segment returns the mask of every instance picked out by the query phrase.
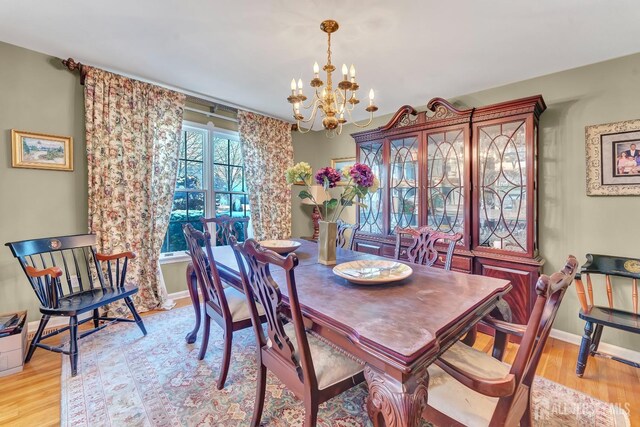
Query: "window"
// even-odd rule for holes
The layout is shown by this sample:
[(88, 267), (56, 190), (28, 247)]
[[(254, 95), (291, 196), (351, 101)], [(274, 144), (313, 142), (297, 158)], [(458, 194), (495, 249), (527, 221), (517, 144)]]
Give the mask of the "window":
[(249, 217), (250, 213), (244, 175), (244, 167), (238, 133), (213, 130), (203, 126), (185, 123), (182, 130), (182, 138), (180, 144), (178, 172), (176, 187), (169, 225), (162, 247), (162, 253), (170, 253), (187, 250), (187, 247), (182, 230), (183, 224), (190, 223), (196, 228), (202, 231), (201, 217), (228, 215), (235, 217)]

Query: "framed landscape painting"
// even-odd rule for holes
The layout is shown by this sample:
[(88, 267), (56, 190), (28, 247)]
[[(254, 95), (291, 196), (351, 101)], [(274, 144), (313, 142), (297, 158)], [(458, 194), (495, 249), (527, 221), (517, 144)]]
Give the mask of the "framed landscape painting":
[(73, 144), (72, 137), (68, 137), (12, 130), (12, 166), (19, 168), (29, 168), (68, 171), (73, 171)]
[(640, 195), (640, 120), (624, 121), (590, 126), (586, 126), (586, 161), (587, 195), (592, 196)]
[[(331, 167), (341, 172), (344, 167), (347, 166), (351, 166), (355, 164), (356, 158), (354, 157), (349, 157), (347, 158), (339, 158), (331, 159)], [(342, 186), (347, 185), (347, 183), (343, 181), (337, 183), (337, 185), (341, 185)]]

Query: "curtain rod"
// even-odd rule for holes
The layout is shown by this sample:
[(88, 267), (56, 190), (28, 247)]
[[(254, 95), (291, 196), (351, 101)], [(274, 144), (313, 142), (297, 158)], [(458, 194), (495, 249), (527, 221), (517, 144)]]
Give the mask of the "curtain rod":
[[(235, 112), (240, 109), (250, 112), (256, 113), (261, 115), (279, 120), (283, 120), (281, 118), (275, 117), (266, 113), (228, 102), (216, 99), (212, 97), (164, 84), (162, 84), (135, 76), (125, 74), (121, 72), (109, 70), (105, 70), (112, 72), (117, 73), (126, 77), (133, 78), (141, 81), (159, 86), (171, 90), (185, 94), (189, 101), (207, 106), (217, 106), (224, 110)], [(86, 75), (86, 70), (85, 65), (70, 58), (61, 60), (62, 64), (71, 72), (78, 70), (80, 73), (80, 84), (84, 86)], [(294, 129), (295, 124), (293, 124), (291, 129)], [(290, 123), (284, 119), (283, 121)]]

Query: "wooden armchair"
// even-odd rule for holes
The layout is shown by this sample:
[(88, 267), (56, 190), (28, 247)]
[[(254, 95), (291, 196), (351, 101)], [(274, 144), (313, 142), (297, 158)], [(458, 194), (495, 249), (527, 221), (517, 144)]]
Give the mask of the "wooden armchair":
[(356, 232), (358, 231), (360, 226), (359, 223), (351, 224), (347, 223), (340, 219), (337, 219), (337, 231), (336, 246), (342, 248), (352, 250), (353, 248), (353, 244)]
[[(459, 233), (451, 234), (435, 231), (428, 227), (424, 226), (417, 229), (407, 228), (396, 228), (396, 237), (395, 258), (399, 260), (405, 254), (410, 262), (429, 266), (433, 266), (438, 259), (438, 252), (434, 247), (437, 241), (441, 241), (447, 244), (447, 252), (446, 259), (443, 261), (445, 270), (449, 271), (451, 267), (455, 245), (464, 237)], [(413, 239), (411, 244), (404, 251), (402, 248), (402, 241), (404, 236), (408, 236)]]
[[(187, 223), (183, 226), (183, 230), (194, 269), (199, 286), (203, 293), (205, 317), (203, 339), (199, 354), (199, 360), (204, 359), (207, 349), (209, 340), (211, 320), (213, 319), (224, 331), (224, 345), (221, 369), (216, 386), (219, 390), (223, 388), (227, 377), (230, 361), (233, 332), (251, 327), (252, 323), (249, 308), (243, 293), (232, 287), (223, 287), (211, 249), (211, 234), (207, 231), (203, 233)], [(264, 321), (264, 312), (261, 306), (257, 306), (261, 321)]]
[(485, 317), (484, 322), (498, 331), (523, 337), (512, 367), (480, 351), (457, 342), (440, 357), (429, 369), (430, 378), (428, 407), (423, 416), (436, 425), (459, 426), (531, 426), (531, 389), (537, 366), (561, 302), (566, 290), (573, 280), (578, 267), (577, 259), (570, 255), (563, 269), (551, 276), (542, 275), (537, 282), (536, 289), (538, 295), (528, 325), (517, 325)]
[[(298, 258), (293, 252), (285, 258), (272, 251), (261, 248), (255, 240), (249, 239), (243, 244), (232, 244), (241, 272), (246, 297), (249, 302), (258, 346), (258, 371), (257, 393), (251, 425), (257, 427), (260, 423), (264, 403), (267, 369), (271, 370), (297, 397), (303, 400), (305, 407), (304, 427), (316, 426), (318, 405), (364, 381), (363, 365), (332, 346), (320, 340), (306, 331), (296, 289), (294, 270), (298, 263)], [(279, 285), (270, 274), (270, 264), (283, 269), (285, 274), (289, 305), (292, 321), (288, 322), (284, 319), (286, 308), (283, 304)], [(267, 314), (267, 337), (259, 321), (256, 299), (262, 304)]]
[[(200, 218), (200, 221), (205, 229), (209, 229), (210, 235), (215, 237), (216, 245), (228, 245), (230, 241), (230, 236), (234, 236), (237, 241), (245, 241), (248, 237), (248, 229), (249, 217), (233, 217), (226, 215), (222, 215), (222, 216), (210, 218)], [(209, 224), (213, 224), (213, 230), (211, 230)]]
[[(580, 274), (576, 277), (576, 290), (581, 307), (579, 317), (586, 321), (575, 373), (580, 377), (583, 376), (589, 356), (599, 354), (598, 349), (604, 326), (610, 327), (638, 334), (640, 330), (640, 317), (638, 313), (638, 279), (640, 279), (640, 259), (627, 258), (592, 254), (586, 254), (587, 261), (581, 268)], [(631, 288), (633, 312), (614, 308), (613, 293), (613, 284), (611, 277), (622, 279), (629, 279), (631, 283)], [(591, 275), (603, 275), (608, 299), (608, 307), (594, 305), (593, 287)], [(609, 358), (640, 368), (639, 363), (616, 357)], [(582, 276), (586, 277), (587, 287), (587, 294), (586, 296)]]
[[(24, 362), (29, 362), (37, 347), (68, 355), (70, 359), (72, 376), (77, 375), (78, 351), (78, 340), (96, 332), (115, 322), (136, 322), (144, 335), (147, 333), (142, 320), (135, 308), (130, 296), (138, 291), (137, 285), (125, 282), (128, 262), (136, 257), (135, 253), (129, 252), (110, 255), (95, 252), (97, 240), (94, 234), (77, 235), (46, 238), (6, 243), (22, 267), (41, 305), (40, 310), (42, 316), (37, 330), (31, 342)], [(132, 314), (134, 319), (105, 317), (100, 315), (99, 307), (123, 299)], [(70, 335), (69, 349), (65, 350), (63, 345), (55, 347), (42, 343), (41, 341), (68, 330)], [(46, 326), (52, 316), (69, 317), (69, 326), (44, 334)], [(93, 321), (94, 328), (78, 334), (78, 326), (90, 320)], [(91, 317), (78, 321), (79, 316), (87, 312), (93, 312)]]

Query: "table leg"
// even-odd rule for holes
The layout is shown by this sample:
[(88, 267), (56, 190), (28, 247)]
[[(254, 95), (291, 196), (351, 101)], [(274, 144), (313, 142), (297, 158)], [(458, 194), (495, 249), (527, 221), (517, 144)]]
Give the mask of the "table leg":
[(426, 368), (412, 375), (404, 384), (369, 365), (365, 365), (365, 377), (368, 384), (369, 394), (367, 400), (367, 408), (368, 414), (375, 427), (385, 426), (390, 427), (414, 427), (419, 426), (423, 412), (427, 406), (428, 386), (429, 376)]
[(197, 283), (197, 279), (193, 265), (189, 262), (186, 272), (187, 287), (191, 298), (193, 307), (195, 312), (196, 322), (194, 327), (192, 331), (187, 334), (185, 338), (187, 342), (191, 344), (195, 342), (197, 338), (197, 334), (200, 327), (201, 319), (201, 310), (199, 297), (198, 292)]

